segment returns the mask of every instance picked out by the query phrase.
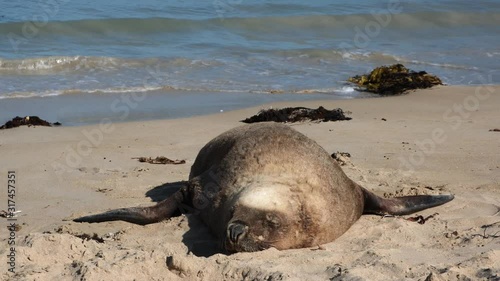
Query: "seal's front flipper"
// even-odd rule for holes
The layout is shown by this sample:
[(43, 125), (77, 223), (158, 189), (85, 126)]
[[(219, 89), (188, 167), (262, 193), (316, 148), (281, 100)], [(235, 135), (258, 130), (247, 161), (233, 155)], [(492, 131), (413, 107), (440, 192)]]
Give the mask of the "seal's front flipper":
[(86, 216), (74, 219), (73, 221), (78, 222), (99, 223), (97, 222), (113, 221), (120, 220), (142, 225), (154, 223), (170, 218), (178, 211), (185, 196), (185, 190), (182, 189), (166, 199), (151, 207), (134, 207), (117, 209), (98, 214)]
[(408, 196), (392, 198), (382, 198), (362, 188), (365, 201), (365, 204), (363, 213), (367, 214), (394, 215), (406, 215), (420, 211), (429, 208), (435, 207), (446, 203), (454, 199), (454, 195), (426, 195)]

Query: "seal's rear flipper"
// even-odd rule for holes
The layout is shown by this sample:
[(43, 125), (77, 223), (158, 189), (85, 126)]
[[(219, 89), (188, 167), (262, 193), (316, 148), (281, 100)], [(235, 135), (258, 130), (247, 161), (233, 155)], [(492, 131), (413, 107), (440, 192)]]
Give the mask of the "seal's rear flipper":
[(426, 195), (408, 196), (392, 198), (382, 198), (362, 188), (365, 201), (365, 205), (363, 213), (367, 214), (394, 215), (406, 215), (420, 211), (429, 208), (435, 207), (446, 203), (454, 199), (454, 195)]
[(113, 221), (120, 220), (142, 225), (158, 222), (171, 217), (178, 211), (185, 194), (182, 189), (170, 196), (170, 197), (158, 203), (157, 205), (149, 207), (134, 207), (117, 209), (98, 214), (86, 216), (74, 219), (73, 221), (78, 222), (99, 223), (97, 222)]

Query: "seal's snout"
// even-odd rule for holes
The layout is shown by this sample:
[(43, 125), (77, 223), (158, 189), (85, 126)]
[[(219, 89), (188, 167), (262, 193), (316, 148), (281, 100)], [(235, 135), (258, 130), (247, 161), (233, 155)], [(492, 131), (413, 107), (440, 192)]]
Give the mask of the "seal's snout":
[(247, 228), (244, 224), (237, 222), (236, 223), (232, 223), (228, 226), (227, 233), (227, 237), (232, 243), (236, 243), (242, 238), (243, 238), (246, 232), (246, 228)]

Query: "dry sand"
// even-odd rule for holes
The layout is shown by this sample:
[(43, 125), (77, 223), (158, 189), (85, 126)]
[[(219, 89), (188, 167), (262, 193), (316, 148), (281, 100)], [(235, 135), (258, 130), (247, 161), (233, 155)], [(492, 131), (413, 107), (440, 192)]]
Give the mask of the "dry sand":
[[(239, 121), (270, 105), (214, 115), (184, 119), (112, 124), (112, 128), (98, 137), (99, 126), (18, 128), (0, 131), (0, 180), (3, 184), (0, 209), (6, 208), (7, 194), (7, 170), (16, 171), (16, 208), (22, 211), (17, 218), (22, 228), (16, 234), (16, 275), (7, 272), (8, 236), (6, 219), (1, 217), (0, 259), (2, 280), (186, 280), (500, 280), (500, 133), (488, 130), (500, 127), (500, 86), (477, 87), (442, 87), (414, 92), (403, 96), (359, 100), (317, 101), (271, 105), (277, 108), (285, 105), (334, 108), (338, 107), (351, 112), (352, 121), (295, 124), (291, 125), (316, 141), (329, 152), (350, 152), (353, 158), (342, 168), (353, 180), (380, 195), (395, 195), (451, 193), (456, 195), (455, 200), (445, 205), (418, 213), (423, 216), (440, 213), (422, 224), (395, 217), (364, 216), (338, 240), (315, 248), (280, 251), (273, 249), (255, 253), (215, 254), (216, 244), (206, 228), (196, 217), (183, 215), (157, 224), (142, 226), (121, 222), (94, 224), (79, 224), (66, 220), (78, 216), (114, 208), (150, 204), (163, 198), (183, 180), (187, 179), (190, 167), (198, 151), (208, 141), (225, 130), (241, 125)], [(182, 165), (155, 165), (139, 162), (131, 157), (160, 155), (187, 161)], [(93, 135), (94, 145), (88, 148), (87, 135)], [(82, 234), (95, 239), (82, 239)]]

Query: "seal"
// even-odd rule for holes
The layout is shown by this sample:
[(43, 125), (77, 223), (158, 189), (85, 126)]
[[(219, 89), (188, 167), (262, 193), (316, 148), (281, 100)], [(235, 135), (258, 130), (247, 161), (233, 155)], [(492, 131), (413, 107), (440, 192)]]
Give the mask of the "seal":
[(404, 215), (440, 205), (452, 200), (454, 195), (429, 195), (409, 196), (387, 199), (379, 197), (360, 186), (347, 177), (335, 160), (316, 142), (286, 125), (275, 123), (258, 123), (234, 128), (220, 135), (209, 142), (202, 148), (191, 168), (188, 182), (175, 193), (166, 199), (151, 207), (138, 207), (117, 209), (94, 215), (77, 218), (75, 222), (98, 222), (120, 220), (143, 225), (158, 222), (171, 217), (180, 210), (189, 210), (197, 214), (201, 219), (221, 241), (222, 246), (228, 253), (245, 251), (249, 252), (262, 250), (273, 247), (281, 250), (285, 249), (311, 247), (331, 242), (340, 236), (354, 224), (363, 213), (378, 214)]

